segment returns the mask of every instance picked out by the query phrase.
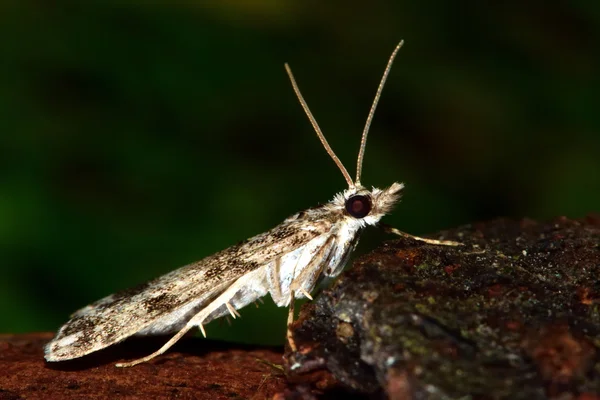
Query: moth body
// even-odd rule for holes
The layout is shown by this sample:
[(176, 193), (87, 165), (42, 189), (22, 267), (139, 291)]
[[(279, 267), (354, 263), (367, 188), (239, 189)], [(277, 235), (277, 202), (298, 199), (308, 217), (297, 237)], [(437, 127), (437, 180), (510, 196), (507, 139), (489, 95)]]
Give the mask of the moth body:
[[(192, 264), (180, 268), (139, 287), (108, 296), (76, 312), (46, 347), (46, 361), (60, 361), (80, 357), (114, 344), (134, 335), (151, 335), (166, 334), (203, 326), (214, 319), (231, 314), (230, 307), (237, 311), (269, 293), (277, 306), (288, 306), (292, 298), (301, 298), (312, 291), (321, 276), (335, 277), (339, 274), (358, 241), (361, 232), (367, 225), (375, 225), (400, 197), (403, 185), (396, 183), (386, 189), (369, 191), (363, 188), (347, 190), (339, 194), (330, 202), (293, 215), (271, 230)], [(346, 211), (346, 203), (355, 196), (367, 199), (373, 206), (368, 218), (355, 218)]]

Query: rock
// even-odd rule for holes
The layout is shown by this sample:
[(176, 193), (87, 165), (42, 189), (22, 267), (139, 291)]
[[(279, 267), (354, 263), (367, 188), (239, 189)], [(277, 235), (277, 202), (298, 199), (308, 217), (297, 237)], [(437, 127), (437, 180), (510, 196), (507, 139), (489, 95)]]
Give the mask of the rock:
[(287, 370), (291, 380), (323, 390), (335, 388), (370, 395), (385, 395), (391, 399), (426, 398), (430, 399), (487, 398), (535, 399), (558, 398), (600, 399), (600, 217), (589, 217), (580, 221), (561, 218), (548, 222), (498, 220), (472, 225), (441, 233), (438, 237), (463, 242), (461, 247), (434, 246), (407, 239), (392, 241), (361, 258), (313, 302), (305, 306), (293, 327), (293, 336), (299, 351), (286, 354)]

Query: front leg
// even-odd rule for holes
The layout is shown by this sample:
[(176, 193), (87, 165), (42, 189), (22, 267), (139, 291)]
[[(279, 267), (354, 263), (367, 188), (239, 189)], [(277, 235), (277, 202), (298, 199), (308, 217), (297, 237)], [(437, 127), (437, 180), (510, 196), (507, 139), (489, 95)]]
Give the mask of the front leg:
[(293, 271), (293, 279), (289, 286), (289, 306), (286, 336), (289, 347), (292, 352), (296, 352), (297, 348), (293, 336), (293, 332), (291, 328), (294, 321), (294, 312), (295, 294), (299, 292), (305, 297), (312, 301), (313, 299), (309, 292), (313, 289), (318, 279), (328, 264), (336, 241), (336, 236), (332, 235), (326, 239), (324, 244), (317, 248), (308, 264), (302, 270), (298, 275), (295, 267)]
[(412, 235), (401, 231), (389, 225), (383, 223), (379, 223), (378, 226), (386, 232), (407, 238), (411, 238), (426, 243), (435, 245), (454, 246), (459, 246), (464, 244), (459, 242), (447, 240), (439, 240), (424, 238)]

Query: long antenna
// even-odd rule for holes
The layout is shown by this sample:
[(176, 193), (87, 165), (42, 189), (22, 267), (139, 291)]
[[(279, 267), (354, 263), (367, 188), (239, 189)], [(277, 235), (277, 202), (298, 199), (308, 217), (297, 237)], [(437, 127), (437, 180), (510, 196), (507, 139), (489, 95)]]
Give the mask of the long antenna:
[(285, 62), (285, 67), (296, 95), (301, 105), (309, 119), (312, 125), (325, 149), (341, 171), (350, 188), (355, 186), (355, 185), (348, 172), (330, 146), (324, 136), (319, 126), (308, 107), (308, 106), (301, 93), (295, 80), (289, 65)]
[(394, 50), (389, 59), (384, 73), (377, 90), (373, 103), (369, 112), (363, 132), (358, 157), (357, 162), (356, 185), (359, 186), (365, 149), (369, 130), (375, 111), (388, 75), (391, 69), (392, 65), (397, 53), (405, 41), (401, 40)]

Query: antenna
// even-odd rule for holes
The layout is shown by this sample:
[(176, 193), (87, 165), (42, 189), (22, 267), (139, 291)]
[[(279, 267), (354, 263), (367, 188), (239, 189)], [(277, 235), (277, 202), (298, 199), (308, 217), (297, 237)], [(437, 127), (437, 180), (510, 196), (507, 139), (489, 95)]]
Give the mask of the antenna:
[(354, 187), (355, 185), (346, 169), (331, 148), (323, 134), (318, 124), (312, 114), (298, 87), (288, 63), (285, 63), (285, 68), (291, 81), (295, 93), (301, 105), (309, 119), (321, 142), (330, 156), (336, 164), (340, 170), (349, 186), (350, 187)]
[(355, 185), (360, 186), (360, 179), (368, 132), (379, 100), (388, 75), (397, 53), (405, 41), (401, 40), (394, 50), (389, 59), (382, 78), (378, 87), (373, 103), (369, 112), (363, 132), (358, 156), (357, 163), (357, 169)]

